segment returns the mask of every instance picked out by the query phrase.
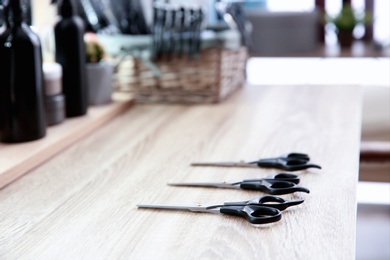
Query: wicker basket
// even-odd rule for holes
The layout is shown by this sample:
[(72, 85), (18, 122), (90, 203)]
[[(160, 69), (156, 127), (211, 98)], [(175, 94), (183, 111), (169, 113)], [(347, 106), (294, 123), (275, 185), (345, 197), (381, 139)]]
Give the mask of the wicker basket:
[(131, 58), (121, 63), (118, 69), (116, 87), (118, 91), (130, 92), (134, 94), (136, 101), (140, 102), (173, 103), (215, 103), (223, 100), (239, 88), (243, 86), (245, 79), (245, 71), (247, 56), (246, 48), (243, 47), (235, 50), (226, 49), (216, 47), (202, 50), (198, 59), (188, 59), (187, 55), (182, 58), (177, 58), (167, 61), (158, 61), (154, 62), (161, 73), (158, 75), (148, 66), (140, 60)]

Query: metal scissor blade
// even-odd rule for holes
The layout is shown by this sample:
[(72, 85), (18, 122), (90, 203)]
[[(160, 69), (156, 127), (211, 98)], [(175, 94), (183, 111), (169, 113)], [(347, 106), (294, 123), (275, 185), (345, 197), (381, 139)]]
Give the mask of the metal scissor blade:
[(180, 204), (140, 204), (136, 206), (139, 208), (159, 209), (178, 210), (187, 210), (193, 212), (203, 212), (216, 213), (220, 213), (218, 208), (221, 206), (214, 204), (203, 204), (197, 203), (199, 204), (186, 204), (188, 205)]
[(258, 167), (256, 163), (246, 162), (210, 162), (212, 163), (206, 162), (194, 162), (196, 163), (191, 163), (191, 166), (203, 166), (228, 167), (245, 167), (256, 168)]
[(229, 182), (202, 182), (192, 183), (188, 182), (190, 183), (168, 183), (169, 186), (177, 186), (196, 187), (207, 187), (226, 188), (235, 188), (239, 189), (240, 187), (241, 186), (236, 186), (235, 183)]

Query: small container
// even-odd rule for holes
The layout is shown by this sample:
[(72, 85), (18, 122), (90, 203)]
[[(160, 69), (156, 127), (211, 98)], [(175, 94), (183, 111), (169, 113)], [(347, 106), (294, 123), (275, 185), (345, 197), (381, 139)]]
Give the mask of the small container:
[(65, 117), (65, 98), (63, 94), (57, 94), (59, 95), (47, 96), (45, 97), (45, 101), (46, 117), (47, 125), (50, 126), (58, 124), (64, 121)]
[(60, 64), (51, 62), (46, 62), (43, 64), (44, 80), (44, 94), (47, 96), (51, 96), (58, 95), (62, 93), (62, 68)]
[(107, 104), (111, 102), (112, 98), (111, 98), (113, 90), (113, 82), (114, 66), (110, 64), (103, 62), (97, 63), (87, 63), (86, 66), (88, 91), (89, 95), (89, 105), (95, 106)]

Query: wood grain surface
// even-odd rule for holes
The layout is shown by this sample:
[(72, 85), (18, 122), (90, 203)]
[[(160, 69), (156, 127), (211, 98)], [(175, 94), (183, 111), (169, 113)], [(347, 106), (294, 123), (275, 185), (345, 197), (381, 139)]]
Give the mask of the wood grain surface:
[(68, 118), (62, 123), (54, 126), (48, 127), (46, 137), (35, 141), (13, 144), (0, 143), (0, 189), (20, 177), (27, 173), (67, 147), (90, 133), (105, 124), (113, 118), (127, 109), (133, 102), (133, 98), (122, 95), (119, 99), (109, 104), (90, 108), (87, 115), (73, 118)]
[[(0, 191), (0, 259), (355, 259), (356, 187), (358, 176), (361, 113), (359, 88), (352, 86), (246, 86), (225, 102), (217, 105), (137, 105), (102, 128), (67, 149), (49, 161)], [(266, 169), (189, 167), (190, 162), (198, 161), (253, 159), (270, 157), (293, 151), (310, 153), (313, 162), (322, 165), (323, 169), (305, 170), (297, 173), (301, 178), (301, 185), (310, 189), (310, 194), (283, 195), (285, 199), (304, 198), (305, 203), (284, 212), (281, 222), (255, 227), (239, 217), (180, 211), (137, 209), (136, 204), (157, 203), (208, 203), (245, 200), (265, 195), (259, 192), (227, 189), (168, 187), (166, 182), (233, 180), (264, 177), (281, 171)]]

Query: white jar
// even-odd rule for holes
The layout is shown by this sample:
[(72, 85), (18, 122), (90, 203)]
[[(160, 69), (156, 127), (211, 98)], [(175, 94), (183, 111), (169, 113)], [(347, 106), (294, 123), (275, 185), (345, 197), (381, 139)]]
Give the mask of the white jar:
[(57, 95), (62, 93), (62, 68), (60, 64), (51, 62), (45, 62), (43, 63), (44, 83), (44, 94), (47, 96), (52, 96)]

